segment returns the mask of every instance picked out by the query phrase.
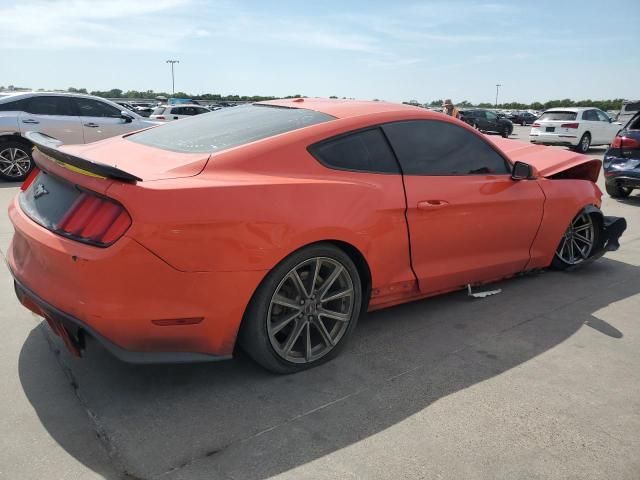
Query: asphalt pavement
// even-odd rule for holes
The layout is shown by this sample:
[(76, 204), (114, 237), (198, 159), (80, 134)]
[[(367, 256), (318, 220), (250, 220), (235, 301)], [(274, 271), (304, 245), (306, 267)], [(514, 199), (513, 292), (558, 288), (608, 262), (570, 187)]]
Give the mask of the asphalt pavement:
[[(640, 192), (627, 199), (618, 202), (605, 195), (603, 209), (606, 214), (626, 216), (629, 225), (620, 250), (572, 273), (544, 272), (499, 283), (502, 293), (483, 299), (471, 299), (462, 291), (365, 315), (343, 355), (324, 366), (289, 377), (269, 374), (244, 357), (215, 364), (167, 366), (133, 366), (120, 363), (92, 342), (84, 359), (72, 358), (42, 320), (18, 305), (6, 267), (0, 267), (1, 378), (0, 403), (0, 479), (237, 479), (241, 480), (280, 479), (640, 479)], [(5, 253), (13, 230), (5, 212), (0, 213), (0, 249)], [(18, 191), (18, 185), (0, 182), (0, 204), (5, 206)], [(527, 139), (528, 128), (516, 127), (513, 138)], [(593, 148), (588, 154), (601, 159), (605, 148)]]

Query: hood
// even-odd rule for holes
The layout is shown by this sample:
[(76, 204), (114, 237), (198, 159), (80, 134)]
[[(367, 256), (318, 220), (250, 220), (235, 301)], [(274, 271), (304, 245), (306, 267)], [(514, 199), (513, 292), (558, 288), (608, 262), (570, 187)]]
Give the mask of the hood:
[(148, 181), (195, 176), (202, 172), (208, 161), (210, 153), (178, 153), (143, 145), (129, 141), (121, 137), (115, 137), (84, 145), (62, 145), (58, 147), (59, 151), (91, 162), (109, 166), (137, 177), (144, 181)]
[(535, 167), (540, 176), (548, 178), (561, 176), (565, 178), (570, 178), (572, 173), (576, 174), (572, 178), (583, 178), (596, 182), (602, 165), (601, 161), (569, 150), (532, 144), (517, 140), (506, 139), (493, 136), (486, 137), (494, 144), (513, 162), (518, 161), (524, 162)]

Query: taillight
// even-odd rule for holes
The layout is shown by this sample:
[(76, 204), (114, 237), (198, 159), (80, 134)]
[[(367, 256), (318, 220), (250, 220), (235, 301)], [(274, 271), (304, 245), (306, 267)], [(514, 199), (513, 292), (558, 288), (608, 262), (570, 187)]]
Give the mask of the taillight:
[(77, 240), (103, 247), (112, 244), (124, 234), (131, 224), (131, 218), (122, 205), (113, 201), (89, 193), (83, 192), (74, 202), (58, 223), (56, 230), (59, 233)]
[(540, 127), (540, 124), (535, 122), (532, 124), (532, 127)]
[(640, 141), (635, 139), (624, 136), (616, 136), (612, 142), (611, 147), (616, 148), (621, 148), (640, 149)]
[(36, 166), (29, 174), (23, 182), (20, 188), (21, 191), (24, 191), (28, 189), (28, 188), (33, 182), (40, 172), (40, 171)]
[(561, 128), (574, 129), (580, 128), (579, 127), (579, 123), (567, 123), (565, 124), (561, 124)]

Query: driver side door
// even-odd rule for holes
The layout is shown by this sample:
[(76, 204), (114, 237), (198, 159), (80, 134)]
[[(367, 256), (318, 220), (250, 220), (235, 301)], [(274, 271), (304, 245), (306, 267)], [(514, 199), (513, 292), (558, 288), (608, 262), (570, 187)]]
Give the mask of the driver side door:
[(433, 293), (460, 288), (470, 283), (486, 282), (508, 276), (523, 270), (530, 259), (529, 251), (541, 222), (543, 213), (544, 195), (536, 180), (512, 180), (510, 173), (510, 165), (498, 151), (478, 133), (451, 122), (428, 120), (416, 120), (386, 124), (382, 127), (396, 154), (403, 173), (406, 196), (412, 267), (418, 277), (420, 290), (424, 293)]
[(71, 97), (71, 101), (81, 121), (84, 134), (85, 143), (90, 143), (126, 133), (133, 130), (136, 127), (123, 118), (120, 110), (106, 103), (89, 98)]

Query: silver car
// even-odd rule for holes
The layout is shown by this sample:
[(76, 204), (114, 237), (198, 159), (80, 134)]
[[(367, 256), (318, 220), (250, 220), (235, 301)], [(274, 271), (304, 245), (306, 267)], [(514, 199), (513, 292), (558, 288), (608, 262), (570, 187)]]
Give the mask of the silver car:
[(24, 180), (34, 165), (31, 155), (32, 144), (22, 136), (29, 131), (37, 131), (60, 140), (65, 144), (76, 144), (89, 143), (155, 125), (159, 122), (148, 121), (139, 115), (112, 102), (98, 97), (76, 94), (41, 92), (26, 92), (0, 96), (0, 178), (13, 181)]

